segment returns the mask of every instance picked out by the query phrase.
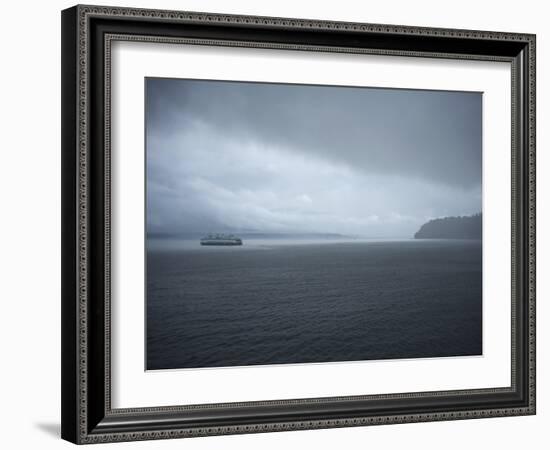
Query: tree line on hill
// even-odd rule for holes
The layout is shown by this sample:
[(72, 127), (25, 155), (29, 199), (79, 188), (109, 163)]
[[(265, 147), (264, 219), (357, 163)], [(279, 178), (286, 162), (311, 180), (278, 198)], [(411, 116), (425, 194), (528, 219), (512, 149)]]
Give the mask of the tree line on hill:
[(415, 239), (482, 239), (482, 214), (479, 213), (471, 216), (446, 217), (431, 220), (421, 226), (414, 236)]

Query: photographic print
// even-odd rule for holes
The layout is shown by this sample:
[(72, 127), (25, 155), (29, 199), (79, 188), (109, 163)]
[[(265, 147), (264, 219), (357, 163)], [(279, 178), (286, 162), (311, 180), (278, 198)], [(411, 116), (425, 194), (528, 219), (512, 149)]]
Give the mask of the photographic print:
[(61, 16), (61, 213), (61, 437), (82, 444), (531, 415), (536, 413), (536, 35), (527, 33), (460, 29), (84, 5), (64, 9)]
[(146, 194), (146, 370), (151, 370), (469, 356), (482, 356), (482, 92), (472, 92), (157, 78), (145, 78)]

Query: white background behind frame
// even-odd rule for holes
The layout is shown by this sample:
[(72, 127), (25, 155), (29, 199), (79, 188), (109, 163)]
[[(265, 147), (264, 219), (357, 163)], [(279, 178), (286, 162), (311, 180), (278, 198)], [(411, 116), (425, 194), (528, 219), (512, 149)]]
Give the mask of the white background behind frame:
[[(112, 256), (111, 291), (112, 407), (120, 408), (303, 398), (510, 386), (511, 241), (510, 216), (511, 207), (510, 90), (510, 63), (294, 51), (114, 41), (111, 49), (112, 65), (111, 179), (112, 183)], [(475, 91), (483, 91), (483, 341), (483, 356), (311, 364), (268, 365), (264, 366), (160, 371), (144, 371), (145, 310), (144, 221), (144, 77), (190, 78), (311, 84)]]

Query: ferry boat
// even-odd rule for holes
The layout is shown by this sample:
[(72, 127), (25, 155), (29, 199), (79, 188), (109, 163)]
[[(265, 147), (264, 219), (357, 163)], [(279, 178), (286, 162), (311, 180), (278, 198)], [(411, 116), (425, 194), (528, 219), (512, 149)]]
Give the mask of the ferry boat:
[(233, 235), (221, 234), (209, 234), (201, 239), (200, 242), (201, 245), (209, 245), (214, 246), (212, 245), (223, 246), (235, 246), (242, 245), (242, 239), (239, 238)]

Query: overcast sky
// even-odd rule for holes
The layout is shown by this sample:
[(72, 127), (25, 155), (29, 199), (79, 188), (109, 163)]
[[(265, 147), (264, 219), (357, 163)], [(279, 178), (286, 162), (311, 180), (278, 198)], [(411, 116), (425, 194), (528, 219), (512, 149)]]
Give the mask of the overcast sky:
[(453, 215), (470, 215), (481, 211), (481, 113), (482, 97), (480, 93), (269, 84), (148, 78), (146, 84), (147, 225), (149, 233), (226, 232), (317, 232), (376, 237), (411, 237), (423, 223), (431, 218)]

